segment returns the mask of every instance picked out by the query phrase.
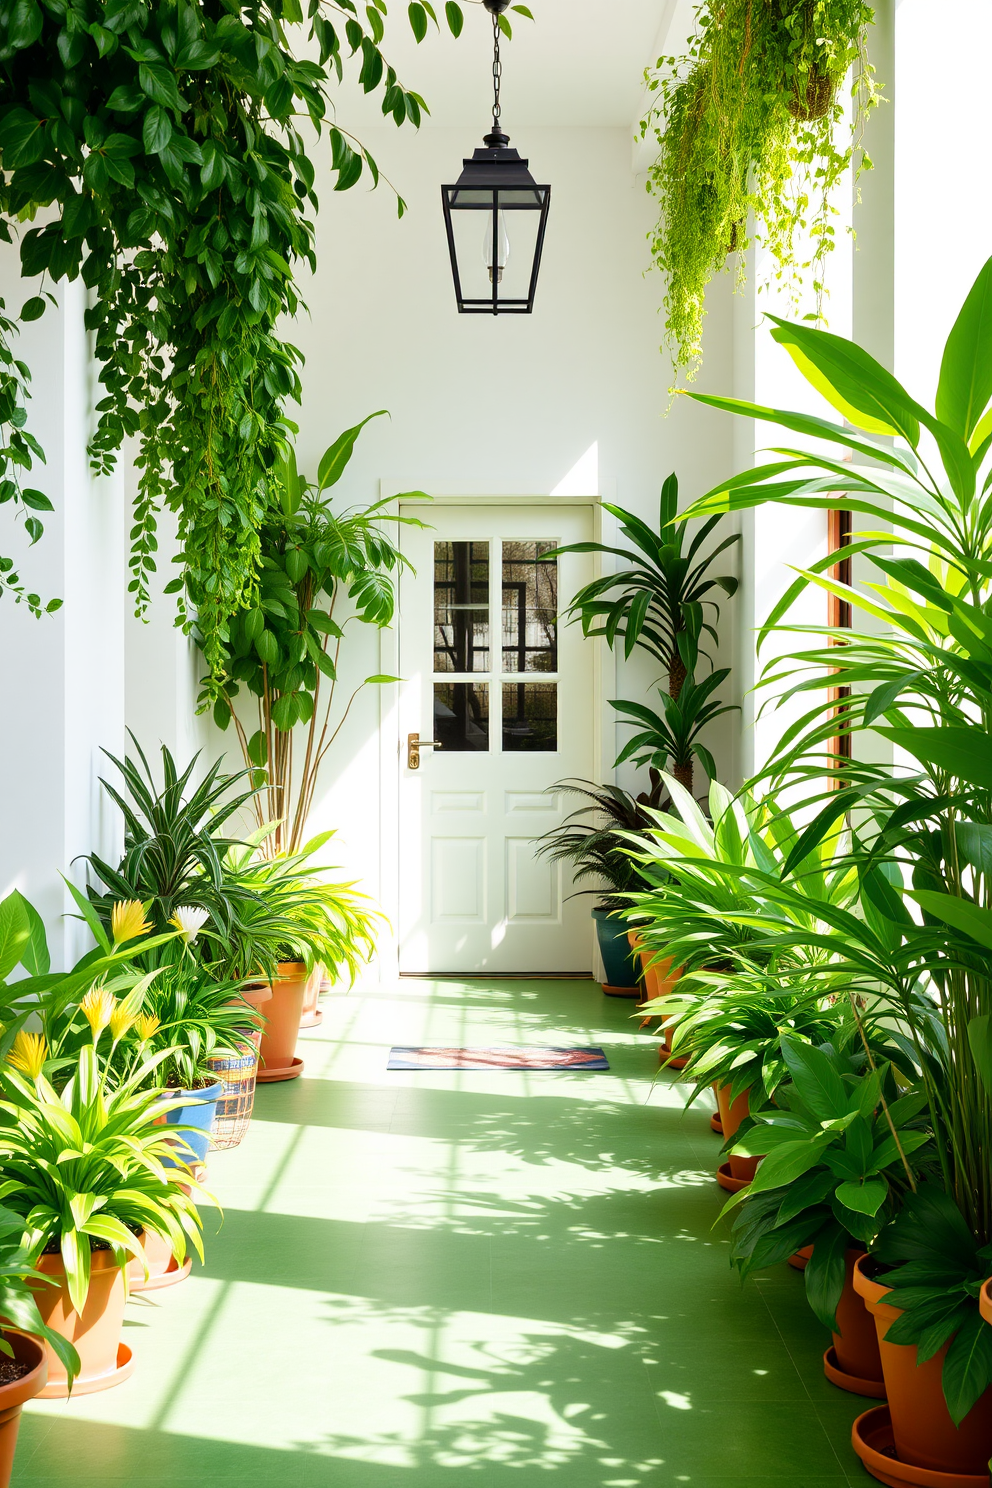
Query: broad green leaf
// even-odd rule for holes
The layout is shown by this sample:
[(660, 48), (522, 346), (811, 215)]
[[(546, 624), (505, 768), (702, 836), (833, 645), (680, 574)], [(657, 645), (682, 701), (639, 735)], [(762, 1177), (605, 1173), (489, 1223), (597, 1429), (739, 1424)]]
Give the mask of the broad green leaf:
[(0, 980), (4, 980), (20, 961), (28, 946), (31, 932), (28, 918), (21, 895), (14, 890), (0, 902)]
[(923, 909), (954, 929), (962, 931), (987, 948), (992, 950), (992, 911), (961, 898), (935, 891), (906, 889), (906, 893), (920, 904)]
[(413, 0), (408, 9), (409, 20), (418, 45), (425, 39), (428, 28), (428, 17), (423, 5), (417, 0)]
[(968, 1039), (973, 1059), (987, 1094), (992, 1095), (992, 1019), (987, 1013), (972, 1018), (968, 1025)]
[(755, 1193), (786, 1186), (820, 1162), (823, 1153), (833, 1139), (829, 1133), (820, 1136), (785, 1144), (763, 1159), (759, 1165), (749, 1191)]
[(37, 910), (28, 900), (18, 895), (22, 902), (29, 926), (29, 939), (21, 957), (21, 963), (31, 976), (44, 976), (50, 971), (50, 956), (45, 925)]
[(832, 1223), (818, 1233), (804, 1275), (805, 1287), (810, 1306), (820, 1322), (831, 1331), (836, 1331), (836, 1310), (841, 1298), (846, 1276), (846, 1252), (851, 1240), (840, 1224)]
[(840, 1077), (827, 1055), (819, 1049), (793, 1038), (783, 1037), (781, 1043), (783, 1057), (802, 1101), (819, 1121), (829, 1121), (846, 1116), (848, 1103), (844, 1087)]
[(803, 376), (853, 425), (870, 433), (902, 435), (914, 449), (920, 441), (919, 416), (923, 411), (890, 373), (855, 343), (825, 331), (788, 322), (770, 315), (776, 327), (771, 336), (789, 352)]
[(923, 764), (945, 772), (970, 784), (985, 789), (992, 789), (992, 751), (987, 737), (980, 728), (966, 729), (950, 727), (934, 728), (886, 727), (874, 730), (907, 751)]
[(339, 480), (350, 460), (358, 437), (367, 423), (378, 416), (389, 416), (387, 410), (380, 410), (368, 416), (355, 426), (347, 430), (326, 450), (321, 458), (318, 469), (318, 490), (322, 491), (332, 486)]
[(992, 1329), (975, 1309), (960, 1327), (949, 1345), (942, 1372), (942, 1382), (948, 1409), (955, 1424), (959, 1426), (968, 1412), (992, 1382)]
[(882, 1179), (870, 1178), (863, 1182), (847, 1181), (839, 1185), (836, 1191), (836, 1197), (841, 1204), (853, 1211), (871, 1216), (876, 1215), (885, 1201), (888, 1190), (887, 1185)]
[(446, 0), (445, 13), (450, 32), (457, 38), (461, 33), (464, 23), (464, 16), (460, 5), (454, 0)]
[(967, 297), (948, 338), (942, 358), (935, 408), (937, 418), (965, 440), (969, 440), (992, 397), (992, 257), (980, 271)]

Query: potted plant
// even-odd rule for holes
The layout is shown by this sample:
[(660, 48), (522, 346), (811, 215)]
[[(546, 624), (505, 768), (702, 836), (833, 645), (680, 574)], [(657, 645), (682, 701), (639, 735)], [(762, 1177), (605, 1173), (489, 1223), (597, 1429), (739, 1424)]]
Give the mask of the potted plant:
[(213, 718), (223, 731), (233, 726), (246, 768), (259, 788), (254, 804), (259, 827), (276, 824), (262, 845), (268, 855), (301, 851), (320, 773), (359, 692), (365, 687), (398, 680), (380, 673), (366, 678), (341, 701), (339, 685), (342, 646), (350, 623), (387, 627), (395, 610), (395, 578), (407, 562), (389, 535), (388, 524), (424, 527), (419, 518), (399, 516), (395, 505), (415, 492), (380, 500), (367, 507), (334, 512), (329, 494), (345, 472), (364, 426), (384, 413), (383, 409), (341, 434), (319, 459), (315, 481), (301, 476), (291, 447), (270, 473), (271, 499), (260, 528), (260, 571), (257, 603), (233, 617), (225, 641), (223, 677), (208, 677), (202, 702), (213, 702)]
[(667, 677), (667, 696), (662, 695), (663, 718), (637, 704), (612, 701), (612, 705), (653, 730), (650, 748), (631, 740), (615, 763), (635, 756), (660, 770), (669, 765), (677, 780), (692, 792), (694, 758), (700, 760), (712, 779), (715, 774), (712, 758), (697, 737), (704, 725), (727, 709), (710, 700), (712, 693), (729, 674), (729, 668), (712, 672), (702, 684), (694, 678), (704, 637), (716, 644), (720, 610), (714, 594), (718, 591), (731, 598), (739, 588), (737, 577), (709, 573), (717, 557), (740, 540), (739, 533), (726, 536), (705, 556), (700, 552), (721, 521), (711, 515), (687, 544), (685, 527), (678, 523), (678, 481), (674, 473), (664, 481), (660, 498), (657, 532), (630, 511), (604, 502), (604, 509), (617, 519), (626, 548), (590, 542), (568, 545), (544, 555), (546, 562), (570, 552), (597, 552), (633, 565), (593, 580), (576, 594), (567, 611), (572, 620), (579, 619), (585, 636), (602, 636), (612, 649), (622, 637), (626, 657), (639, 646), (661, 665)]
[[(128, 1258), (142, 1258), (142, 1236), (148, 1229), (167, 1237), (180, 1263), (190, 1242), (202, 1257), (199, 1215), (194, 1201), (208, 1198), (185, 1168), (171, 1166), (172, 1143), (159, 1119), (169, 1111), (158, 1090), (147, 1086), (163, 1054), (139, 1060), (115, 1079), (110, 1073), (116, 1048), (133, 1015), (113, 999), (96, 992), (82, 1003), (94, 1040), (81, 1048), (62, 1089), (56, 1089), (45, 1070), (51, 1055), (42, 1035), (21, 1031), (0, 1071), (0, 1154), (4, 1202), (21, 1218), (25, 1256), (46, 1278), (31, 1284), (44, 1325), (74, 1344), (81, 1362), (73, 1388), (82, 1394), (109, 1388), (129, 1376), (132, 1366), (131, 1349), (121, 1341)], [(68, 1394), (70, 1380), (65, 1351), (49, 1345), (46, 1397)], [(96, 1047), (105, 1028), (112, 1042), (102, 1058)]]
[(630, 894), (649, 887), (652, 878), (634, 864), (621, 832), (640, 832), (653, 823), (652, 810), (664, 810), (664, 792), (659, 772), (651, 771), (651, 792), (634, 796), (619, 786), (579, 780), (563, 780), (548, 789), (554, 793), (562, 792), (584, 798), (584, 804), (538, 841), (535, 851), (553, 861), (569, 864), (575, 884), (591, 877), (599, 881), (596, 888), (579, 891), (596, 895), (600, 901), (591, 908), (607, 979), (602, 988), (609, 995), (629, 997), (640, 996), (639, 978), (628, 937), (627, 923), (615, 913), (631, 906)]
[(235, 975), (251, 976), (251, 967), (275, 964), (276, 974), (271, 981), (272, 998), (264, 1007), (259, 1081), (272, 1082), (296, 1078), (303, 1070), (303, 1060), (295, 1054), (307, 981), (318, 964), (336, 972), (346, 970), (352, 979), (374, 950), (377, 913), (351, 883), (327, 882), (328, 870), (309, 861), (334, 834), (327, 831), (308, 842), (300, 852), (269, 857), (256, 850), (231, 851), (224, 870), (251, 895), (252, 903), (233, 941), (227, 967)]
[(737, 1150), (746, 1157), (762, 1159), (746, 1192), (729, 1201), (726, 1209), (742, 1204), (733, 1232), (731, 1259), (743, 1277), (810, 1247), (804, 1277), (807, 1295), (815, 1315), (834, 1335), (824, 1357), (824, 1371), (833, 1384), (854, 1393), (884, 1398), (885, 1391), (875, 1332), (855, 1289), (855, 1262), (874, 1244), (880, 1231), (915, 1183), (931, 1137), (922, 1118), (927, 1098), (918, 1088), (900, 1096), (893, 1075), (892, 1055), (905, 1077), (906, 1061), (880, 1028), (863, 1044), (864, 1022), (854, 1019), (850, 1009), (831, 1040), (817, 1045), (784, 1033), (779, 1040), (784, 1076), (776, 1085), (773, 1104), (752, 1105), (748, 1130), (738, 1137)]
[[(992, 1144), (992, 1066), (989, 1013), (992, 984), (992, 917), (985, 843), (992, 823), (989, 807), (988, 734), (992, 716), (992, 669), (986, 637), (992, 512), (986, 499), (990, 448), (989, 334), (984, 315), (992, 281), (992, 260), (977, 277), (945, 345), (934, 406), (926, 407), (855, 343), (810, 327), (776, 320), (773, 334), (845, 422), (717, 399), (717, 407), (777, 423), (818, 441), (816, 447), (781, 451), (775, 462), (725, 484), (697, 504), (696, 515), (768, 502), (817, 508), (846, 505), (859, 514), (866, 528), (850, 550), (874, 574), (871, 596), (829, 574), (844, 553), (831, 553), (799, 576), (768, 622), (779, 627), (799, 591), (814, 583), (871, 617), (871, 627), (846, 629), (839, 638), (827, 626), (765, 671), (781, 697), (827, 692), (783, 741), (770, 769), (795, 782), (832, 773), (834, 803), (857, 813), (863, 838), (851, 851), (859, 883), (858, 913), (822, 906), (823, 933), (814, 936), (849, 978), (849, 987), (904, 1030), (926, 1101), (938, 1169), (936, 1184), (970, 1236), (970, 1265), (992, 1241), (992, 1198), (985, 1155)], [(954, 1303), (952, 1332), (936, 1320), (922, 1342), (924, 1354), (947, 1343), (946, 1367), (904, 1373), (883, 1345), (888, 1411), (856, 1423), (854, 1441), (870, 1471), (892, 1483), (926, 1472), (962, 1477), (988, 1462), (956, 1452), (965, 1436), (932, 1438), (929, 1450), (903, 1427), (923, 1410), (901, 1396), (906, 1379), (937, 1394), (929, 1420), (939, 1417), (941, 1389), (951, 1422), (988, 1386), (992, 1359), (979, 1326), (980, 1277), (966, 1273), (967, 1306), (960, 1299), (963, 1230), (951, 1251), (951, 1227), (939, 1231)], [(861, 730), (869, 730), (906, 753), (915, 774), (823, 753), (835, 735), (850, 736), (853, 753)], [(900, 1295), (898, 1339), (908, 1340), (921, 1316), (909, 1284)], [(871, 1277), (887, 1295), (871, 1302), (892, 1309), (898, 1287)], [(849, 464), (822, 452), (825, 443), (847, 447), (856, 458)], [(966, 1392), (954, 1376), (963, 1352), (969, 1360)], [(892, 1271), (899, 1274), (898, 1228), (893, 1229)], [(840, 712), (832, 687), (851, 688)], [(820, 826), (814, 815), (805, 836), (814, 839)], [(897, 1320), (888, 1316), (886, 1340)]]
[[(641, 122), (641, 136), (655, 135), (660, 152), (649, 173), (649, 190), (660, 200), (660, 216), (651, 238), (653, 260), (666, 276), (666, 340), (676, 368), (694, 370), (700, 357), (706, 286), (731, 254), (738, 254), (740, 279), (752, 229), (767, 249), (775, 276), (789, 286), (815, 286), (818, 303), (823, 293), (824, 270), (833, 239), (834, 193), (850, 168), (865, 120), (878, 98), (866, 46), (875, 11), (865, 0), (784, 0), (756, 5), (746, 0), (702, 0), (687, 56), (659, 58), (647, 86), (659, 97)], [(853, 110), (847, 119), (841, 94), (853, 66)], [(855, 165), (856, 173), (872, 164), (861, 151)]]
[(21, 1247), (23, 1218), (11, 1210), (0, 1205), (0, 1375), (0, 1488), (7, 1488), (10, 1480), (23, 1404), (43, 1390), (48, 1380), (48, 1357), (46, 1345), (52, 1349), (62, 1364), (70, 1387), (80, 1367), (79, 1356), (70, 1341), (46, 1326), (41, 1317), (31, 1283), (46, 1285), (46, 1277), (27, 1260)]

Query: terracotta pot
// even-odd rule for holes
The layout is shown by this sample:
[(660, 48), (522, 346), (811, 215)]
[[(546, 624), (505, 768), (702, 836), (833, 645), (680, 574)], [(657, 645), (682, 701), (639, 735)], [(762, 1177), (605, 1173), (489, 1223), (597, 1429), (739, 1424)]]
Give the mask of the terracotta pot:
[(318, 962), (306, 981), (300, 1027), (305, 1028), (319, 1026), (323, 1020), (323, 1014), (318, 1005), (318, 1000), (324, 977), (324, 967)]
[(811, 1245), (803, 1247), (791, 1256), (787, 1258), (787, 1262), (790, 1266), (799, 1271), (804, 1271), (812, 1254), (813, 1247)]
[(301, 962), (286, 962), (278, 965), (278, 979), (271, 984), (272, 998), (264, 1007), (265, 1026), (262, 1036), (260, 1050), (262, 1072), (268, 1080), (293, 1077), (290, 1070), (297, 1075), (302, 1065), (295, 1062), (295, 1053), (302, 1012), (307, 976), (305, 964)]
[[(112, 1251), (92, 1251), (90, 1284), (82, 1313), (77, 1313), (71, 1304), (62, 1257), (57, 1254), (42, 1254), (36, 1268), (51, 1277), (55, 1285), (35, 1283), (33, 1287), (41, 1317), (49, 1327), (65, 1336), (75, 1345), (81, 1361), (81, 1370), (73, 1385), (73, 1393), (90, 1393), (109, 1388), (121, 1382), (131, 1371), (131, 1350), (121, 1342), (125, 1304), (124, 1269), (117, 1264)], [(45, 1399), (68, 1395), (67, 1377), (64, 1367), (53, 1351), (47, 1346), (48, 1382), (42, 1393)]]
[(237, 1005), (240, 1000), (246, 1002), (253, 1008), (260, 1010), (264, 1004), (270, 1001), (273, 994), (271, 985), (260, 983), (248, 986), (242, 989), (237, 998), (231, 998), (229, 1005)]
[(979, 1306), (981, 1315), (987, 1323), (992, 1324), (992, 1279), (985, 1281), (979, 1296)]
[(0, 1488), (8, 1488), (11, 1476), (22, 1407), (25, 1402), (38, 1394), (45, 1386), (48, 1376), (47, 1350), (40, 1340), (15, 1330), (3, 1329), (4, 1336), (11, 1347), (15, 1361), (30, 1366), (29, 1372), (14, 1382), (0, 1385)]
[(837, 1310), (838, 1329), (832, 1333), (832, 1343), (824, 1355), (824, 1373), (832, 1383), (848, 1392), (876, 1398), (885, 1398), (885, 1388), (875, 1320), (854, 1285), (855, 1262), (865, 1253), (861, 1248), (851, 1247), (846, 1252), (846, 1266), (845, 1283)]
[[(723, 1128), (719, 1108), (711, 1115), (710, 1121), (711, 1129), (718, 1134), (723, 1134)], [(714, 1096), (718, 1100), (718, 1088), (716, 1084), (713, 1084), (712, 1088)]]
[(127, 1267), (129, 1289), (134, 1292), (159, 1290), (174, 1285), (183, 1280), (191, 1273), (192, 1257), (189, 1253), (181, 1267), (175, 1258), (170, 1241), (150, 1230), (143, 1235), (143, 1247), (148, 1268), (148, 1275), (146, 1280), (144, 1268), (139, 1260), (133, 1258)]
[[(966, 1475), (982, 1474), (987, 1482), (989, 1460), (992, 1455), (992, 1387), (988, 1389), (956, 1429), (943, 1396), (941, 1376), (946, 1346), (926, 1362), (918, 1363), (916, 1346), (886, 1343), (885, 1333), (902, 1312), (886, 1300), (893, 1292), (865, 1270), (868, 1258), (862, 1255), (854, 1265), (853, 1284), (875, 1321), (897, 1463), (933, 1472)], [(908, 1477), (896, 1481), (913, 1481)]]
[[(748, 1094), (746, 1091), (731, 1102), (729, 1086), (719, 1086), (716, 1092), (725, 1141), (734, 1135), (749, 1112)], [(730, 1175), (735, 1179), (750, 1182), (756, 1171), (759, 1159), (729, 1155), (727, 1161)]]

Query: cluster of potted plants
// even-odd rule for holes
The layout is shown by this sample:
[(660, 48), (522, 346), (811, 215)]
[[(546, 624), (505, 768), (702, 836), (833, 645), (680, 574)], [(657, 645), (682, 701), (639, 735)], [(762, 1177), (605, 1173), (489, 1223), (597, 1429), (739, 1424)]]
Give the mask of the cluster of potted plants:
[[(660, 1015), (693, 1095), (716, 1083), (725, 1138), (720, 1180), (731, 1193), (732, 1261), (744, 1275), (787, 1259), (803, 1268), (812, 1313), (833, 1333), (824, 1372), (839, 1387), (881, 1401), (853, 1422), (852, 1443), (868, 1471), (883, 1483), (931, 1488), (988, 1488), (992, 1434), (992, 989), (992, 501), (992, 346), (984, 309), (992, 288), (992, 260), (971, 291), (944, 349), (934, 412), (922, 405), (857, 345), (811, 327), (777, 321), (773, 335), (846, 422), (711, 398), (716, 406), (817, 439), (816, 448), (777, 448), (775, 462), (732, 479), (689, 509), (696, 516), (763, 503), (851, 508), (861, 524), (851, 544), (801, 573), (768, 623), (793, 639), (762, 677), (776, 701), (809, 698), (762, 775), (735, 799), (714, 783), (705, 811), (673, 775), (665, 779), (672, 802), (647, 831), (624, 833), (636, 870), (654, 879), (619, 915), (634, 924), (650, 963), (675, 965), (682, 974), (642, 1010)], [(788, 607), (807, 585), (818, 585), (865, 619), (839, 634), (828, 626), (787, 630)], [(835, 576), (843, 556), (865, 566), (863, 588)], [(861, 749), (869, 734), (897, 746), (896, 764), (881, 764), (879, 745)], [(820, 452), (832, 444), (854, 451), (854, 463)]]
[(116, 868), (94, 855), (89, 859), (97, 884), (86, 894), (69, 885), (95, 944), (69, 972), (52, 972), (44, 927), (34, 908), (15, 891), (0, 904), (0, 1414), (0, 1488), (9, 1478), (20, 1408), (27, 1398), (104, 1390), (127, 1378), (134, 1364), (121, 1332), (128, 1291), (170, 1286), (188, 1275), (193, 1250), (202, 1258), (200, 1209), (213, 1201), (203, 1179), (210, 1145), (234, 1145), (248, 1125), (256, 1078), (293, 1078), (303, 1067), (295, 1051), (307, 979), (354, 971), (373, 946), (375, 915), (350, 885), (332, 884), (312, 861), (327, 836), (290, 855), (263, 856), (257, 831), (246, 842), (224, 834), (253, 793), (215, 766), (194, 786), (194, 762), (181, 773), (163, 748), (163, 786), (159, 787), (138, 744), (135, 757), (118, 762), (127, 794), (104, 782), (125, 817), (125, 852)]

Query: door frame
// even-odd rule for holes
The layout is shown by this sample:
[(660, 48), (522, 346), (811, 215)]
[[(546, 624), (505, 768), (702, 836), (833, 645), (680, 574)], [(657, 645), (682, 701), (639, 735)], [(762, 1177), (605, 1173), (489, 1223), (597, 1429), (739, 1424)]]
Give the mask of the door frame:
[[(403, 761), (399, 711), (399, 683), (379, 687), (379, 904), (389, 923), (381, 935), (375, 964), (380, 982), (393, 982), (399, 977), (399, 954), (398, 931), (400, 899), (399, 830), (399, 791)], [(421, 507), (426, 514), (439, 507), (518, 507), (555, 509), (580, 506), (592, 509), (592, 541), (615, 542), (616, 519), (602, 509), (602, 501), (614, 499), (601, 493), (592, 495), (446, 494), (419, 501), (415, 498), (403, 502), (404, 507)], [(603, 779), (603, 761), (615, 755), (616, 720), (606, 716), (606, 701), (616, 696), (616, 658), (600, 637), (589, 641), (594, 646), (593, 669), (593, 774), (598, 781)], [(399, 635), (397, 623), (379, 632), (380, 670), (384, 675), (399, 676)], [(395, 496), (410, 488), (393, 479), (380, 482), (380, 498)], [(593, 949), (592, 974), (598, 974), (598, 951), (590, 925), (590, 943)], [(595, 578), (603, 572), (603, 555), (592, 554)], [(398, 527), (397, 545), (403, 552), (405, 528)]]

